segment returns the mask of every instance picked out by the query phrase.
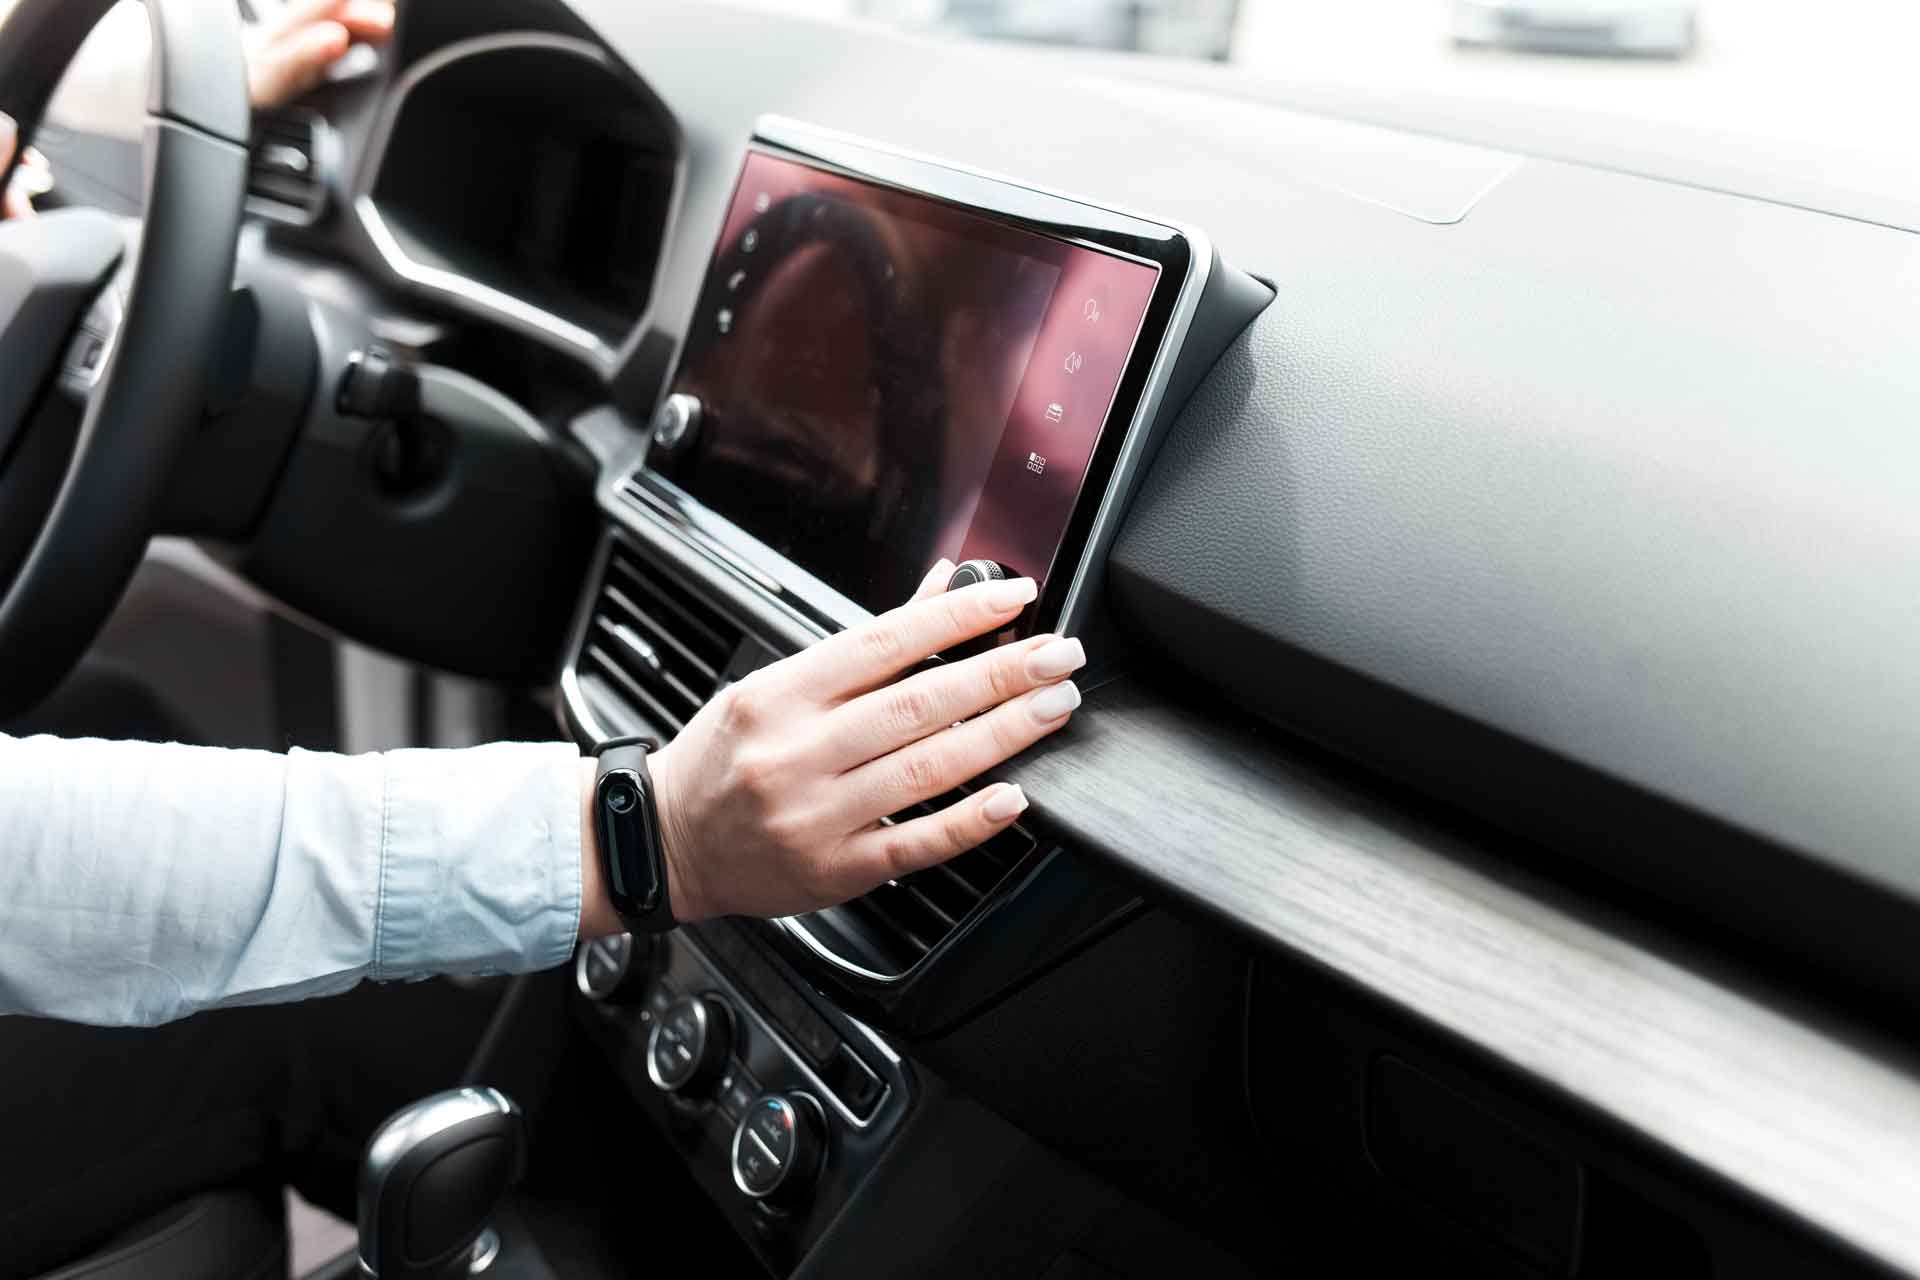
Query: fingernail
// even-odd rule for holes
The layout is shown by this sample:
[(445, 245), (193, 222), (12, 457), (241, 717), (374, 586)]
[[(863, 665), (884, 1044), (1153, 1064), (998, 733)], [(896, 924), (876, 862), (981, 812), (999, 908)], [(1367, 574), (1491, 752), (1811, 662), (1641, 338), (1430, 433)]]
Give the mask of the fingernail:
[(1082, 698), (1077, 685), (1070, 680), (1041, 690), (1032, 696), (1029, 704), (1031, 713), (1040, 722), (1051, 722), (1067, 716), (1081, 704)]
[(989, 606), (999, 611), (1013, 611), (1031, 602), (1037, 597), (1037, 585), (1031, 578), (1020, 578), (988, 584), (987, 601)]
[(982, 806), (981, 813), (984, 818), (992, 822), (1002, 822), (1012, 819), (1027, 809), (1029, 803), (1021, 787), (1013, 784), (1001, 784), (989, 793)]
[(1076, 639), (1055, 638), (1035, 648), (1029, 655), (1026, 664), (1028, 673), (1034, 680), (1049, 680), (1070, 674), (1085, 665), (1086, 657), (1081, 642)]

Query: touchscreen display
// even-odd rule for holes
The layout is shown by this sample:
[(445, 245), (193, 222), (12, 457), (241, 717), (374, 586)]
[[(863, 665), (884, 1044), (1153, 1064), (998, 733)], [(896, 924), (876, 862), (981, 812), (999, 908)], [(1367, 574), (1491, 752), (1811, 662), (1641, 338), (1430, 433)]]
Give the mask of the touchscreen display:
[(1019, 227), (953, 205), (757, 151), (748, 156), (686, 341), (673, 389), (700, 399), (700, 426), (673, 456), (653, 458), (657, 468), (687, 492), (871, 612), (903, 602), (934, 560), (992, 559), (1045, 583), (1056, 559), (1156, 286), (1158, 266)]

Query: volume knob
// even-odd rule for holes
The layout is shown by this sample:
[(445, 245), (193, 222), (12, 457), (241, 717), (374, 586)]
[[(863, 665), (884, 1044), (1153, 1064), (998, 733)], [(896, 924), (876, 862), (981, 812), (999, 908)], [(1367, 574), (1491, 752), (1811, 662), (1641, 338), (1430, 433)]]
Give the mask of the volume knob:
[(702, 406), (699, 398), (685, 393), (673, 393), (663, 401), (654, 414), (650, 428), (653, 446), (669, 454), (678, 451), (688, 444), (700, 426)]
[(984, 559), (971, 559), (958, 564), (950, 577), (947, 587), (949, 591), (987, 581), (999, 581), (1007, 579), (1010, 575), (1006, 567), (995, 561)]

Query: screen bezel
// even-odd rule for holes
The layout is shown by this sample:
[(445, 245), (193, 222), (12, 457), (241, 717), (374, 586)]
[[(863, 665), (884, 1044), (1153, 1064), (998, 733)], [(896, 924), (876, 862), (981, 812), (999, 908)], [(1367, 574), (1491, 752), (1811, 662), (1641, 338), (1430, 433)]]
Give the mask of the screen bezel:
[[(746, 149), (945, 204), (1027, 232), (1159, 267), (1158, 278), (1039, 599), (1023, 620), (1022, 633), (1050, 630), (1072, 635), (1083, 623), (1126, 496), (1130, 493), (1151, 425), (1157, 416), (1173, 360), (1184, 338), (1211, 265), (1211, 245), (1195, 230), (1094, 205), (1073, 198), (777, 117), (760, 119)], [(800, 613), (825, 632), (857, 625), (873, 614), (711, 509), (643, 463), (626, 487), (654, 515), (663, 516), (761, 592), (774, 596), (787, 616)], [(683, 351), (676, 351), (670, 388), (678, 382)], [(737, 176), (725, 208), (731, 210), (739, 180)], [(703, 274), (701, 297), (710, 283)]]

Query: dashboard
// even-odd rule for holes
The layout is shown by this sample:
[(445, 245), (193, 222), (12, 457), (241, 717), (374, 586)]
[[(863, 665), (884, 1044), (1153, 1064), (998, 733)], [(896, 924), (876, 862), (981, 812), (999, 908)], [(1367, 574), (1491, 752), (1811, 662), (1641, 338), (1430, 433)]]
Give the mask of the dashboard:
[[(963, 1097), (1123, 1195), (1143, 1226), (1060, 1239), (1030, 1222), (1037, 1274), (1071, 1252), (1114, 1274), (1145, 1274), (1150, 1233), (1219, 1247), (1218, 1274), (1257, 1274), (1354, 1240), (1490, 1275), (1920, 1272), (1908, 1187), (1920, 1153), (1920, 1091), (1909, 1040), (1920, 967), (1900, 963), (1920, 910), (1911, 760), (1920, 756), (1913, 357), (1914, 228), (1805, 187), (1788, 193), (1660, 157), (1542, 155), (1501, 141), (1498, 122), (1302, 100), (1214, 68), (1138, 68), (1052, 52), (946, 44), (718, 4), (412, 0), (379, 71), (262, 125), (253, 269), (297, 283), (318, 338), (301, 385), (340, 386), (272, 456), (274, 499), (207, 528), (255, 583), (357, 638), (475, 677), (552, 688), (555, 721), (578, 742), (675, 731), (726, 683), (887, 607), (940, 555), (1043, 582), (1014, 632), (1069, 630), (1096, 656), (1075, 726), (1007, 767), (1035, 804), (1006, 836), (947, 865), (796, 920), (726, 921), (581, 950), (566, 999), (570, 1014), (760, 1265), (778, 1276), (853, 1274), (847, 1259), (888, 1257), (914, 1275), (1007, 1232), (953, 1191)], [(424, 410), (412, 425), (342, 379), (398, 366)]]

